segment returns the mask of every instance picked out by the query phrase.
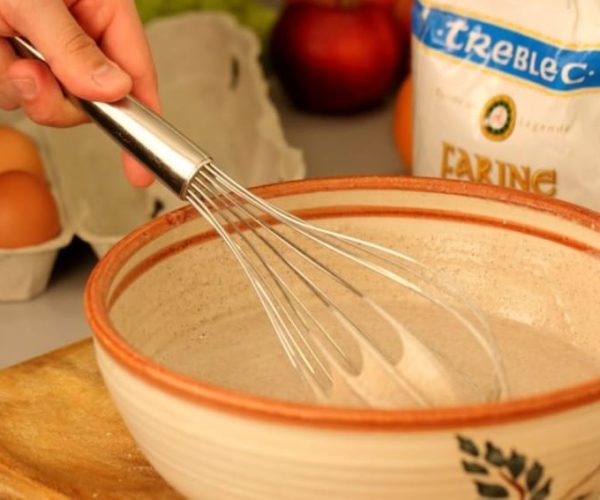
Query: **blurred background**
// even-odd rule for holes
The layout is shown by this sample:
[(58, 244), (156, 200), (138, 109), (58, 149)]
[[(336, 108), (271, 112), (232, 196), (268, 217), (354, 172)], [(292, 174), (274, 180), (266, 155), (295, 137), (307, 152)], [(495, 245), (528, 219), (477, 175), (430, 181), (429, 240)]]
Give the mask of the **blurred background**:
[(280, 114), (287, 141), (304, 152), (308, 175), (369, 174), (404, 174), (409, 161), (410, 108), (406, 95), (396, 107), (396, 97), (409, 71), (410, 19), (411, 1), (404, 0), (137, 0), (138, 9), (143, 20), (148, 23), (169, 15), (195, 10), (227, 12), (256, 34), (262, 44), (261, 63), (270, 86), (271, 99)]

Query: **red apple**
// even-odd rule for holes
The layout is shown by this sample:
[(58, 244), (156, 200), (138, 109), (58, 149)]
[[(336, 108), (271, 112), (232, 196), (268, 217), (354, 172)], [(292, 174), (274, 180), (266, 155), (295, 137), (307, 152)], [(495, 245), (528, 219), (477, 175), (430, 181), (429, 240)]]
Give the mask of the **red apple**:
[(410, 65), (409, 61), (410, 59), (411, 24), (412, 26), (412, 8), (413, 0), (395, 0), (393, 6), (394, 12), (399, 29), (402, 44), (405, 50), (403, 64), (407, 69)]
[(308, 2), (291, 3), (285, 7), (273, 30), (270, 47), (273, 66), (289, 96), (298, 107), (315, 112), (349, 112), (361, 110), (380, 101), (396, 84), (400, 66), (402, 49), (397, 24), (394, 19), (393, 10), (386, 6), (364, 3), (348, 5), (347, 1), (334, 6)]

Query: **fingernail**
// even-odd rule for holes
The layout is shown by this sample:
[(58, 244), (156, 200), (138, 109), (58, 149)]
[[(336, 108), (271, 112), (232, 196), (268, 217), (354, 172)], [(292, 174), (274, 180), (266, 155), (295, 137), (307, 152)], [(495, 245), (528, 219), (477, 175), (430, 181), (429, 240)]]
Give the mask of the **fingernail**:
[(11, 82), (16, 88), (18, 92), (23, 100), (30, 100), (36, 97), (38, 93), (36, 82), (30, 78), (21, 78), (19, 79), (12, 79)]
[(93, 72), (92, 79), (99, 87), (112, 87), (121, 85), (124, 83), (129, 83), (129, 76), (113, 63), (109, 62)]

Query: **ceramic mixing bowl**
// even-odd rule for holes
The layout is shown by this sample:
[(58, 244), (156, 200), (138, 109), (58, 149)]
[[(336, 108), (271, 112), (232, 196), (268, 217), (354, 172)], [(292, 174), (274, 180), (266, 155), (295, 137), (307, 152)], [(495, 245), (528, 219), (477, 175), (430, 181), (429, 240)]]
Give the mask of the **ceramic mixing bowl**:
[(110, 392), (136, 442), (159, 473), (186, 497), (209, 499), (457, 499), (480, 498), (560, 499), (593, 498), (600, 490), (600, 216), (572, 205), (495, 187), (439, 180), (368, 177), (302, 181), (263, 187), (256, 191), (284, 208), (315, 218), (316, 222), (402, 249), (452, 279), (489, 319), (505, 360), (512, 397), (502, 402), (429, 409), (374, 410), (316, 405), (298, 382), (241, 272), (204, 221), (187, 207), (147, 223), (117, 244), (95, 268), (86, 290), (86, 312), (93, 329), (98, 362)]

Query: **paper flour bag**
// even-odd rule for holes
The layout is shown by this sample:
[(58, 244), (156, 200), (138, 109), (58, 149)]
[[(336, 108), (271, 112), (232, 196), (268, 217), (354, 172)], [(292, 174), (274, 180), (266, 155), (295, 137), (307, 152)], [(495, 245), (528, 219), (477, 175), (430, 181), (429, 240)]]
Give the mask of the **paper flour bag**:
[(413, 12), (414, 175), (466, 180), (497, 185), (562, 198), (600, 211), (600, 2), (592, 0), (452, 0), (442, 3), (416, 2)]

